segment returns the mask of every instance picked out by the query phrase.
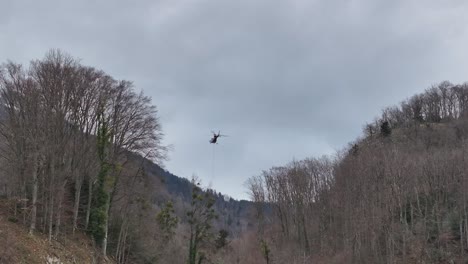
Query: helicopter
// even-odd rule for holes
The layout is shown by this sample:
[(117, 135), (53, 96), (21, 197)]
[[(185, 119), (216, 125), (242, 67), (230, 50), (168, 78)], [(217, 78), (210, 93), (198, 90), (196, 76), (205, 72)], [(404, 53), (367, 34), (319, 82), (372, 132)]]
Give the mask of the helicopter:
[(228, 135), (224, 135), (220, 134), (220, 132), (219, 130), (217, 135), (216, 133), (212, 131), (213, 135), (213, 136), (210, 140), (209, 142), (212, 144), (217, 144), (217, 141), (219, 137), (225, 137)]

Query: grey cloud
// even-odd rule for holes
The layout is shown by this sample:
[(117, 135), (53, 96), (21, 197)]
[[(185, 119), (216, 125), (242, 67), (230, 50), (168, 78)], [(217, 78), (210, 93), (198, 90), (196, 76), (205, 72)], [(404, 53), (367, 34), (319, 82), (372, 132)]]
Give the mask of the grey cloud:
[[(207, 182), (212, 181), (214, 188), (236, 197), (247, 197), (242, 183), (249, 177), (271, 166), (284, 164), (291, 159), (334, 152), (358, 136), (364, 123), (373, 119), (383, 107), (396, 103), (434, 83), (447, 79), (456, 82), (464, 82), (468, 60), (467, 43), (468, 5), (463, 1), (374, 1), (368, 0), (346, 1), (342, 0), (322, 1), (289, 0), (285, 1), (257, 0), (224, 1), (216, 0), (118, 1), (26, 1), (0, 0), (0, 11), (0, 58), (23, 62), (40, 57), (50, 48), (60, 48), (82, 59), (83, 63), (101, 68), (118, 78), (130, 79), (152, 97), (159, 108), (168, 143), (175, 146), (166, 168), (181, 176), (188, 177), (195, 172)], [(208, 143), (210, 131), (218, 129), (230, 135), (216, 146), (214, 176), (211, 168), (212, 148)]]

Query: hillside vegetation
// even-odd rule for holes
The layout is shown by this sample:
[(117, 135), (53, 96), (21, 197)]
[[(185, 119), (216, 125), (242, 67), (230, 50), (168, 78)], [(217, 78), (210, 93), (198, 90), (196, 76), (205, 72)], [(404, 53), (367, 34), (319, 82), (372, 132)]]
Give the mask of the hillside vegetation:
[(27, 67), (10, 62), (0, 66), (0, 263), (39, 263), (59, 261), (66, 263), (186, 263), (190, 264), (325, 263), (467, 263), (468, 254), (468, 84), (455, 85), (445, 81), (395, 106), (384, 109), (381, 116), (363, 127), (363, 135), (334, 156), (295, 160), (266, 170), (248, 180), (247, 185), (252, 201), (237, 201), (203, 186), (194, 175), (192, 181), (177, 177), (160, 167), (168, 152), (162, 143), (163, 133), (156, 108), (147, 97), (128, 81), (115, 79), (104, 72), (88, 66), (60, 51), (52, 50), (43, 59), (32, 61)]
[[(117, 263), (184, 263), (190, 258), (191, 263), (200, 263), (223, 255), (231, 241), (242, 236), (242, 232), (252, 227), (249, 221), (250, 202), (236, 201), (212, 190), (202, 188), (196, 180), (191, 181), (174, 176), (160, 167), (167, 154), (166, 147), (161, 144), (163, 134), (156, 108), (149, 98), (135, 88), (130, 81), (117, 80), (100, 70), (82, 64), (72, 57), (58, 50), (50, 50), (42, 60), (34, 60), (28, 66), (7, 62), (0, 67), (0, 185), (0, 196), (10, 204), (9, 209), (2, 216), (2, 223), (15, 230), (21, 236), (9, 235), (10, 242), (21, 246), (25, 240), (36, 244), (45, 254), (30, 254), (35, 258), (41, 258), (59, 242), (72, 240), (85, 232), (93, 242), (88, 260), (94, 256), (93, 250), (100, 250), (96, 263), (111, 259)], [(9, 247), (15, 263), (31, 251), (27, 248)], [(75, 247), (71, 244), (63, 250), (74, 251)], [(236, 253), (231, 258), (240, 258), (241, 251)], [(92, 263), (85, 260), (77, 263)], [(28, 259), (25, 263), (34, 263)]]
[[(259, 237), (269, 249), (268, 256), (270, 263), (314, 263), (466, 263), (468, 248), (468, 85), (454, 85), (448, 82), (444, 82), (403, 102), (398, 106), (385, 109), (381, 117), (364, 127), (364, 136), (334, 157), (314, 158), (291, 162), (286, 165), (272, 168), (248, 180), (252, 197), (257, 203)], [(275, 213), (262, 218), (264, 203), (272, 204)]]
[[(55, 240), (49, 243), (46, 235), (39, 234), (34, 236), (29, 235), (27, 230), (17, 223), (10, 210), (14, 210), (14, 203), (0, 198), (0, 240), (2, 246), (0, 250), (0, 263), (42, 264), (45, 263), (51, 264), (70, 263), (96, 263), (101, 254), (95, 248), (91, 240), (82, 232), (78, 232), (74, 235), (70, 237), (63, 237), (59, 240)], [(103, 263), (115, 263), (109, 259)]]

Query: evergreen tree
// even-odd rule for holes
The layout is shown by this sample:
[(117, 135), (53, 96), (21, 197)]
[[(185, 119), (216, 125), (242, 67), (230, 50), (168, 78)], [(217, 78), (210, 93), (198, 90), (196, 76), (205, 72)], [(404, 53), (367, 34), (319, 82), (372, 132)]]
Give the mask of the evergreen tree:
[(191, 207), (187, 214), (190, 227), (189, 254), (189, 264), (202, 264), (206, 257), (204, 252), (199, 251), (202, 243), (210, 241), (213, 237), (211, 231), (213, 219), (218, 218), (213, 207), (215, 201), (209, 193), (203, 192), (199, 186), (201, 184), (194, 179), (192, 179), (192, 196)]
[(107, 206), (109, 195), (106, 190), (106, 182), (110, 170), (110, 166), (107, 161), (107, 155), (109, 144), (110, 135), (108, 125), (101, 114), (99, 124), (97, 136), (97, 150), (100, 163), (100, 168), (97, 179), (97, 184), (93, 193), (93, 198), (88, 229), (88, 231), (93, 237), (96, 243), (100, 244), (104, 238), (105, 234), (105, 226), (107, 214)]
[(218, 250), (225, 247), (228, 243), (228, 242), (227, 238), (229, 234), (227, 230), (223, 229), (221, 229), (220, 231), (219, 229), (218, 235), (215, 241), (215, 245)]
[(175, 233), (174, 229), (178, 226), (177, 225), (179, 220), (177, 216), (175, 216), (175, 213), (172, 202), (167, 202), (164, 208), (157, 214), (156, 219), (160, 230), (165, 240), (171, 240)]
[(260, 242), (260, 243), (262, 254), (266, 262), (266, 264), (269, 264), (270, 262), (270, 249), (266, 241), (262, 239)]
[(389, 137), (390, 136), (392, 131), (390, 125), (388, 121), (383, 121), (380, 127), (380, 131), (381, 135), (385, 137)]

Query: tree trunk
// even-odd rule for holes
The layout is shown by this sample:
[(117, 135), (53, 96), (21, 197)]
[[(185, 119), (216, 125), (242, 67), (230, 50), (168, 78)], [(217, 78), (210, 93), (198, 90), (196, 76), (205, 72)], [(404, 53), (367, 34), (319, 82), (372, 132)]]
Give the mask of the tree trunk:
[(23, 216), (23, 225), (26, 226), (26, 219), (27, 201), (28, 201), (27, 199), (26, 180), (24, 180), (23, 190), (22, 195), (23, 197), (21, 202), (22, 202), (21, 212)]
[(63, 199), (65, 195), (65, 189), (67, 182), (67, 180), (65, 180), (61, 187), (59, 191), (58, 204), (58, 208), (56, 214), (56, 221), (55, 232), (55, 236), (57, 239), (60, 231), (61, 223), (62, 207), (63, 203)]
[(31, 221), (29, 231), (29, 233), (31, 236), (36, 228), (37, 210), (37, 204), (38, 184), (38, 179), (37, 158), (37, 154), (35, 154), (32, 160), (33, 164), (32, 175), (33, 180), (32, 183), (32, 202), (31, 217)]
[(120, 232), (119, 231), (119, 236), (117, 244), (116, 257), (118, 263), (125, 263), (125, 258), (124, 260), (125, 253), (127, 236), (128, 228), (127, 220), (124, 220), (122, 224)]
[(86, 231), (88, 229), (90, 214), (92, 202), (93, 184), (91, 177), (88, 181), (88, 199), (86, 212), (85, 227)]
[(54, 199), (51, 193), (49, 203), (49, 213), (48, 230), (48, 241), (51, 242), (52, 240), (53, 222), (53, 215), (54, 209), (53, 211), (54, 203)]
[(460, 242), (461, 257), (462, 255), (463, 257), (464, 252), (463, 233), (463, 218), (464, 217), (460, 216), (459, 223)]
[(106, 215), (104, 221), (104, 237), (102, 241), (102, 252), (103, 256), (106, 256), (107, 250), (108, 231), (109, 221), (109, 214), (110, 216), (109, 208), (110, 208), (109, 204), (110, 200), (108, 200), (106, 206), (106, 211), (105, 209)]
[(53, 157), (51, 160), (50, 167), (50, 174), (49, 193), (50, 198), (49, 203), (49, 210), (48, 235), (48, 239), (50, 243), (52, 240), (53, 225), (54, 207), (54, 196), (53, 196), (55, 189), (54, 183), (55, 169), (54, 167), (55, 165)]
[(82, 179), (79, 177), (78, 177), (75, 182), (75, 196), (73, 214), (73, 234), (74, 234), (77, 228), (78, 217), (80, 201), (80, 197), (82, 184)]
[(44, 204), (43, 207), (44, 207), (43, 212), (43, 216), (41, 217), (42, 221), (41, 226), (42, 224), (42, 232), (44, 232), (45, 233), (47, 229), (47, 221), (49, 206), (49, 201), (47, 196), (44, 191), (43, 194), (44, 199), (43, 204)]
[(305, 218), (303, 213), (302, 218), (303, 231), (304, 243), (304, 247), (305, 253), (309, 254), (310, 250), (309, 239), (306, 224)]
[(468, 248), (468, 215), (466, 210), (466, 206), (464, 210), (465, 224), (465, 232), (466, 244)]
[(117, 242), (116, 250), (115, 254), (115, 258), (116, 258), (118, 263), (120, 263), (120, 259), (121, 245), (123, 238), (123, 231), (125, 223), (125, 220), (124, 220), (121, 225)]

